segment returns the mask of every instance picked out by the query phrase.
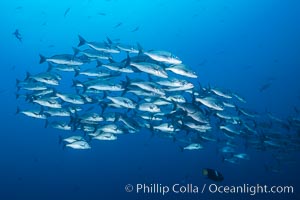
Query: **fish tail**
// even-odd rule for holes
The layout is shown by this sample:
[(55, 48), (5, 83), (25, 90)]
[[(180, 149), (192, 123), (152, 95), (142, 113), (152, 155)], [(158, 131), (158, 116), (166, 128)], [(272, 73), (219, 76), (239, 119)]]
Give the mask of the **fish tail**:
[(74, 54), (75, 57), (80, 51), (78, 48), (74, 47), (72, 47)]
[(99, 60), (97, 60), (97, 64), (96, 67), (99, 67), (103, 65), (103, 63)]
[(78, 35), (79, 40), (79, 44), (77, 45), (78, 47), (83, 45), (87, 42), (86, 41), (82, 36)]
[(107, 103), (103, 102), (99, 103), (99, 104), (101, 108), (101, 114), (103, 114), (107, 106)]
[(17, 93), (15, 93), (16, 99), (18, 99), (20, 95)]
[(53, 70), (53, 65), (50, 63), (48, 63), (48, 67), (47, 72), (49, 72)]
[(45, 127), (46, 129), (49, 125), (49, 123), (48, 119), (46, 119), (45, 124), (44, 128)]
[[(79, 75), (80, 71), (79, 69), (74, 69), (75, 72), (74, 77), (77, 77)], [(73, 85), (71, 86), (75, 86), (77, 82), (76, 83), (74, 79), (73, 81)]]
[(40, 59), (40, 63), (39, 61), (40, 64), (45, 62), (46, 61), (46, 57), (40, 54), (39, 53)]
[(21, 110), (20, 109), (18, 106), (15, 114), (19, 114)]
[(61, 144), (62, 144), (63, 140), (63, 138), (60, 134), (58, 137), (58, 143)]
[(184, 151), (184, 147), (180, 146), (179, 147), (180, 151), (183, 152)]
[(20, 82), (20, 80), (18, 79), (16, 79), (16, 86), (18, 86)]

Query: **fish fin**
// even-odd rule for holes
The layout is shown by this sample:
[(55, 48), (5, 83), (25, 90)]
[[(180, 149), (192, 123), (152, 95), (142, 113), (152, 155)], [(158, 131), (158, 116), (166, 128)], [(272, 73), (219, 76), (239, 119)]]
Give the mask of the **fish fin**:
[(103, 65), (103, 63), (99, 60), (97, 60), (97, 64), (96, 67), (99, 67)]
[(131, 59), (129, 55), (129, 53), (127, 53), (127, 59), (126, 57), (125, 67), (130, 65), (131, 61)]
[(85, 93), (87, 89), (87, 86), (83, 84), (83, 93)]
[(103, 91), (103, 95), (102, 99), (106, 99), (107, 97), (107, 92), (105, 91)]
[(144, 52), (142, 46), (138, 43), (137, 42), (138, 51), (139, 51), (138, 55), (144, 54), (142, 53)]
[(173, 99), (172, 101), (173, 106), (172, 111), (178, 110), (177, 109), (177, 105), (175, 101)]
[(177, 140), (175, 136), (173, 136), (172, 139), (173, 142), (175, 143)]
[[(79, 75), (80, 71), (79, 69), (74, 69), (75, 72), (74, 77), (77, 77)], [(75, 86), (74, 83), (74, 79), (73, 81), (73, 85), (71, 86)]]
[(126, 75), (125, 79), (126, 77), (126, 87), (130, 85), (131, 83), (130, 78)]
[(79, 40), (79, 44), (77, 45), (78, 47), (83, 45), (87, 42), (86, 41), (82, 36), (78, 35)]
[(154, 133), (153, 123), (152, 125), (150, 122), (149, 126), (150, 125), (149, 131), (150, 130), (153, 135)]
[(123, 84), (125, 89), (122, 91), (121, 96), (122, 97), (125, 95), (128, 90), (126, 86), (125, 88), (126, 84), (127, 83), (122, 82), (125, 84)]
[(27, 70), (25, 80), (26, 82), (31, 76), (31, 75)]
[(111, 44), (109, 45), (113, 44), (112, 40), (107, 36), (106, 38), (108, 42), (108, 44)]
[(77, 85), (75, 84), (82, 83), (78, 80), (74, 80), (73, 78), (71, 87), (75, 87)]
[(222, 163), (226, 162), (225, 161), (225, 157), (226, 156), (222, 155)]
[(41, 109), (39, 113), (40, 115), (43, 114), (44, 110), (44, 107), (42, 106), (41, 105)]
[(52, 71), (54, 66), (50, 63), (48, 63), (48, 67), (47, 72), (48, 72)]
[(114, 122), (118, 122), (120, 119), (121, 118), (123, 117), (120, 115), (116, 115)]
[(101, 113), (102, 115), (107, 107), (107, 103), (103, 102), (100, 102), (99, 104), (101, 108)]
[(75, 47), (72, 47), (74, 54), (75, 57), (80, 51), (81, 50)]
[(40, 54), (39, 53), (40, 59), (39, 64), (40, 62), (40, 64), (45, 62), (46, 61), (46, 57)]
[(111, 63), (115, 63), (115, 62), (110, 56), (109, 58), (109, 62)]

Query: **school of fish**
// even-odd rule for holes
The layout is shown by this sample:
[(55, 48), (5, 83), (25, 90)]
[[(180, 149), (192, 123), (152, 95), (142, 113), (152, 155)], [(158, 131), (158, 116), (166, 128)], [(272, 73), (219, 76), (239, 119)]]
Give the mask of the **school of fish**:
[[(75, 149), (91, 149), (91, 144), (96, 145), (96, 140), (115, 140), (123, 135), (140, 133), (144, 130), (148, 130), (155, 136), (172, 139), (179, 146), (182, 151), (191, 150), (200, 150), (213, 143), (217, 144), (218, 152), (223, 161), (235, 164), (251, 158), (245, 151), (249, 148), (264, 151), (269, 150), (277, 161), (284, 161), (300, 149), (300, 121), (299, 112), (287, 119), (281, 119), (270, 113), (264, 113), (260, 114), (246, 108), (247, 101), (238, 94), (227, 89), (215, 87), (202, 87), (197, 80), (198, 76), (191, 68), (184, 64), (180, 58), (168, 51), (152, 50), (144, 50), (141, 45), (129, 45), (113, 41), (108, 38), (102, 42), (89, 41), (80, 36), (78, 47), (73, 47), (74, 54), (60, 54), (47, 57), (40, 54), (40, 63), (48, 63), (48, 69), (35, 75), (28, 72), (24, 80), (17, 80), (17, 97), (20, 103), (16, 112), (34, 118), (45, 120), (45, 126), (66, 131), (65, 135), (61, 132), (60, 141), (63, 146)], [(277, 172), (279, 167), (267, 166), (270, 170)]]

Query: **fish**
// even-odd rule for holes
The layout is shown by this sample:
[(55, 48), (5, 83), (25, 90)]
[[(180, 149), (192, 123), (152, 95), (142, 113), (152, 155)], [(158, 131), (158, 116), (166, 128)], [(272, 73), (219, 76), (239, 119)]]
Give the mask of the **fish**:
[(34, 75), (32, 75), (29, 73), (28, 72), (25, 80), (34, 80), (38, 82), (43, 83), (50, 85), (59, 85), (59, 81), (61, 80), (61, 76), (57, 74), (50, 72), (43, 72), (45, 73), (41, 73)]
[(20, 108), (17, 108), (16, 114), (22, 113), (23, 114), (29, 117), (40, 119), (47, 119), (48, 116), (44, 114), (41, 110), (20, 110)]
[(250, 159), (249, 155), (248, 155), (244, 153), (240, 153), (238, 154), (234, 154), (233, 157), (241, 159), (248, 160)]
[(54, 108), (62, 108), (62, 105), (57, 99), (49, 97), (45, 98), (44, 96), (44, 98), (36, 99), (33, 100), (33, 102), (45, 107)]
[(101, 133), (103, 132), (115, 134), (124, 134), (124, 131), (119, 127), (115, 124), (108, 124), (98, 127), (96, 132), (100, 132)]
[(142, 103), (137, 105), (138, 109), (138, 110), (152, 113), (156, 113), (161, 112), (160, 108), (156, 105), (152, 103)]
[(55, 55), (50, 57), (46, 57), (40, 54), (40, 61), (39, 63), (41, 64), (45, 62), (49, 62), (55, 64), (66, 65), (75, 66), (79, 66), (84, 64), (84, 62), (77, 58), (73, 55), (69, 54), (65, 54)]
[(137, 105), (137, 104), (130, 99), (125, 97), (114, 97), (108, 96), (107, 98), (113, 102), (114, 103), (121, 106), (122, 107), (130, 109), (135, 109)]
[(66, 138), (62, 138), (60, 135), (59, 139), (59, 143), (64, 142), (69, 143), (73, 143), (79, 141), (85, 141), (85, 139), (81, 136), (71, 136)]
[[(60, 130), (65, 131), (68, 136), (59, 136), (62, 145), (71, 149), (90, 149), (95, 140), (107, 141), (121, 139), (127, 135), (141, 133), (148, 130), (152, 137), (159, 137), (171, 140), (182, 150), (200, 150), (211, 144), (217, 145), (217, 154), (216, 159), (220, 159), (224, 162), (237, 165), (248, 160), (253, 157), (249, 152), (253, 150), (261, 152), (270, 151), (273, 159), (281, 163), (293, 160), (287, 158), (297, 153), (300, 149), (300, 122), (298, 110), (285, 118), (276, 115), (270, 112), (259, 112), (253, 109), (247, 109), (248, 101), (230, 88), (219, 87), (215, 85), (204, 86), (199, 82), (197, 73), (172, 52), (163, 50), (151, 50), (143, 49), (139, 43), (131, 44), (107, 37), (103, 40), (92, 42), (86, 40), (79, 35), (79, 44), (73, 48), (74, 54), (62, 54), (54, 53), (48, 57), (40, 56), (41, 63), (48, 62), (48, 69), (36, 68), (34, 74), (28, 72), (23, 80), (16, 79), (16, 89), (17, 113), (30, 118), (44, 119), (46, 128), (51, 127), (57, 129), (54, 133), (60, 134)], [(220, 176), (214, 169), (206, 168), (206, 178), (220, 182), (222, 178), (211, 177), (210, 173)], [(240, 152), (241, 148), (250, 151)], [(20, 110), (20, 106), (27, 109)], [(273, 152), (279, 152), (276, 156)], [(77, 134), (71, 136), (72, 132)]]
[(104, 132), (102, 133), (92, 137), (92, 139), (97, 140), (104, 140), (108, 141), (117, 140), (117, 136), (113, 135), (115, 134), (109, 133)]
[(92, 84), (86, 85), (85, 83), (84, 87), (86, 92), (86, 89), (91, 89), (103, 91), (109, 91), (113, 92), (124, 91), (125, 89), (122, 84), (115, 83), (109, 82), (97, 82)]
[(112, 57), (110, 53), (101, 51), (98, 51), (94, 49), (87, 49), (81, 50), (77, 48), (73, 47), (74, 55), (81, 54), (85, 56), (91, 60), (98, 60), (96, 59), (104, 60), (108, 60), (112, 59)]
[(58, 129), (67, 131), (71, 131), (72, 129), (72, 128), (68, 123), (64, 122), (55, 121), (50, 123), (48, 122), (50, 121), (46, 120), (45, 128), (47, 128), (49, 125), (49, 123), (51, 127)]
[(119, 43), (115, 46), (121, 51), (124, 51), (130, 53), (138, 54), (139, 52), (139, 51), (138, 47), (134, 45), (131, 45)]
[(188, 69), (185, 65), (181, 64), (175, 64), (177, 65), (173, 65), (164, 69), (167, 71), (171, 71), (176, 74), (187, 77), (192, 78), (196, 78), (198, 77), (195, 72), (192, 71)]
[(199, 102), (209, 108), (214, 109), (212, 110), (223, 111), (224, 109), (224, 107), (222, 103), (221, 103), (215, 98), (209, 96), (207, 97), (202, 98), (198, 97), (194, 99), (196, 100), (194, 101)]
[(122, 73), (134, 73), (134, 70), (130, 67), (126, 66), (125, 63), (121, 63), (114, 62), (106, 64), (102, 64), (99, 66), (104, 67), (110, 70)]
[(139, 30), (140, 28), (140, 26), (135, 27), (132, 31), (131, 29), (131, 32), (135, 32)]
[(193, 144), (189, 144), (189, 145), (182, 148), (185, 150), (196, 150), (203, 149), (203, 146), (201, 144), (195, 143), (191, 143)]
[(48, 70), (46, 71), (50, 72), (54, 70), (64, 72), (75, 72), (80, 70), (79, 66), (69, 65), (54, 65), (50, 63), (48, 63)]
[(141, 62), (138, 63), (130, 62), (130, 65), (136, 68), (141, 71), (149, 74), (155, 76), (163, 78), (168, 78), (168, 75), (161, 66), (158, 65), (153, 63)]
[(161, 96), (165, 96), (166, 94), (166, 92), (156, 84), (152, 82), (138, 81), (137, 82), (127, 81), (128, 83), (125, 85), (131, 85), (136, 86), (148, 92), (151, 92)]
[(85, 98), (81, 95), (73, 94), (60, 93), (56, 92), (55, 95), (65, 102), (67, 102), (73, 104), (81, 105), (86, 103), (86, 102)]
[(106, 16), (107, 14), (103, 12), (98, 12), (97, 14), (102, 16)]
[(13, 34), (16, 38), (17, 40), (18, 38), (19, 42), (22, 42), (22, 38), (23, 39), (18, 29), (17, 28)]
[(69, 12), (71, 8), (70, 7), (66, 9), (64, 13), (64, 17), (66, 17)]
[(87, 45), (91, 48), (97, 51), (99, 51), (105, 53), (109, 53), (116, 54), (120, 53), (120, 50), (116, 47), (114, 47), (105, 42), (102, 43), (98, 42), (90, 42), (86, 41), (83, 37), (79, 35), (78, 38), (79, 36), (79, 42), (78, 47), (79, 47), (86, 44)]
[(55, 117), (55, 116), (58, 117), (69, 117), (71, 116), (71, 112), (69, 108), (48, 108), (48, 110), (45, 110), (42, 112), (50, 116)]
[(66, 144), (65, 146), (68, 147), (75, 149), (85, 150), (87, 149), (91, 149), (91, 146), (85, 141), (79, 140), (81, 141), (74, 141), (76, 142)]
[(173, 133), (179, 131), (179, 129), (177, 129), (171, 124), (167, 123), (163, 123), (157, 126), (153, 126), (152, 130), (153, 128), (153, 130), (160, 131), (168, 133)]
[(202, 171), (203, 176), (205, 176), (205, 177), (214, 181), (220, 182), (224, 180), (224, 178), (222, 174), (216, 170), (208, 168), (204, 168)]
[(214, 88), (209, 89), (215, 94), (220, 97), (228, 99), (231, 99), (233, 97), (228, 93), (226, 93), (220, 90), (221, 89)]
[(266, 83), (262, 85), (259, 89), (260, 92), (262, 92), (270, 88), (272, 84), (273, 83)]
[(116, 28), (120, 27), (120, 26), (124, 23), (120, 22), (118, 23), (113, 27)]
[[(148, 56), (152, 59), (156, 61), (162, 62), (164, 63), (178, 65), (182, 63), (182, 61), (176, 56), (171, 53), (166, 51), (156, 50), (152, 50), (150, 51), (146, 51), (142, 53)], [(141, 48), (140, 46), (140, 51), (142, 51)]]
[(168, 92), (181, 91), (185, 91), (191, 89), (195, 88), (193, 87), (195, 86), (191, 83), (185, 82), (187, 83), (185, 83), (182, 85), (178, 87), (174, 87), (166, 89), (164, 90)]

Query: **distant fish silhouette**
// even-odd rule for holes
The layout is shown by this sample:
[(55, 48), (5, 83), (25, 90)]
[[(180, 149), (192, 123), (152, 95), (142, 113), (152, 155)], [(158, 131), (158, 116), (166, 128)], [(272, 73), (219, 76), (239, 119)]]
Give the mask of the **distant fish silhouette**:
[(207, 59), (204, 59), (200, 64), (199, 62), (198, 66), (203, 66), (207, 63)]
[(16, 38), (21, 42), (22, 42), (22, 37), (18, 29), (17, 28), (13, 34), (13, 36), (14, 34)]
[(16, 67), (14, 64), (10, 69), (12, 71), (14, 71)]
[(136, 28), (131, 31), (131, 32), (135, 32), (139, 30), (140, 26), (137, 26)]
[(113, 27), (116, 28), (120, 27), (120, 26), (124, 23), (120, 22)]
[(98, 15), (105, 16), (108, 14), (102, 12), (98, 12)]
[(259, 90), (261, 92), (265, 91), (265, 90), (269, 89), (272, 84), (273, 83), (268, 82), (270, 83), (267, 83), (261, 86)]
[(23, 6), (18, 6), (14, 9), (19, 10), (23, 9)]
[(295, 106), (294, 105), (294, 109), (297, 114), (299, 114), (300, 112), (300, 110)]
[(66, 9), (64, 13), (64, 17), (66, 17), (69, 12), (71, 8), (70, 7)]

